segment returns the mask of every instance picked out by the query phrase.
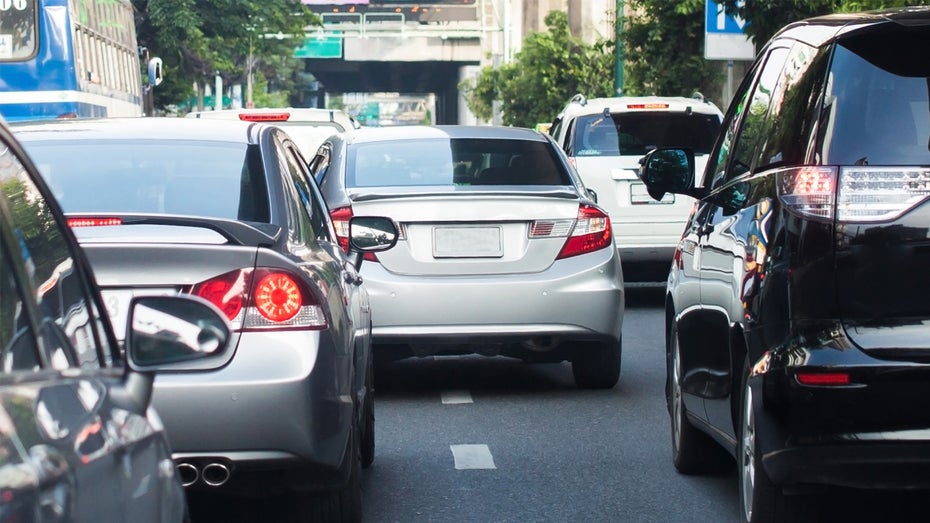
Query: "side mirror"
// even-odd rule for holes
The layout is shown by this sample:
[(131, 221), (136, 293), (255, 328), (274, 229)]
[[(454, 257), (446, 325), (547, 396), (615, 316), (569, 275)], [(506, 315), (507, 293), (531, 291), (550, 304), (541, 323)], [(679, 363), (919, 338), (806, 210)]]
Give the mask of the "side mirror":
[(203, 299), (191, 296), (150, 296), (134, 298), (131, 304), (127, 323), (126, 348), (128, 364), (135, 371), (151, 371), (167, 368), (185, 368), (192, 363), (207, 360), (215, 362), (226, 357), (231, 336), (231, 329), (225, 317), (215, 306)]
[(148, 72), (148, 80), (149, 86), (154, 87), (160, 85), (163, 80), (163, 62), (161, 58), (156, 57), (150, 59), (147, 64)]
[(661, 200), (665, 193), (691, 194), (693, 189), (695, 164), (694, 155), (692, 149), (678, 148), (659, 148), (651, 151), (640, 160), (639, 178), (646, 186), (651, 197), (657, 200)]
[(384, 217), (359, 216), (351, 219), (349, 225), (349, 238), (351, 248), (363, 252), (380, 252), (391, 248), (397, 243), (398, 235), (397, 228), (391, 219)]

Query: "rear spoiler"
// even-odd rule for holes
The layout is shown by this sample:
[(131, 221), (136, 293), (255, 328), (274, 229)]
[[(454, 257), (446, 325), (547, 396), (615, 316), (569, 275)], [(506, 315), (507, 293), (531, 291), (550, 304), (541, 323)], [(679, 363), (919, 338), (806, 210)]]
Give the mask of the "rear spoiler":
[(447, 196), (460, 192), (502, 195), (511, 195), (528, 197), (543, 196), (571, 199), (579, 199), (579, 193), (565, 186), (512, 186), (501, 185), (497, 186), (471, 186), (460, 188), (454, 187), (443, 190), (438, 190), (434, 187), (425, 187), (421, 188), (403, 187), (403, 192), (398, 192), (383, 188), (379, 191), (375, 188), (368, 190), (350, 190), (347, 195), (351, 201), (363, 201), (386, 200), (398, 198), (413, 198)]
[(212, 230), (220, 234), (230, 243), (243, 246), (270, 247), (276, 244), (281, 237), (282, 227), (273, 224), (254, 222), (246, 222), (217, 218), (179, 215), (130, 213), (64, 213), (67, 220), (78, 219), (119, 219), (122, 225), (161, 225), (203, 228)]

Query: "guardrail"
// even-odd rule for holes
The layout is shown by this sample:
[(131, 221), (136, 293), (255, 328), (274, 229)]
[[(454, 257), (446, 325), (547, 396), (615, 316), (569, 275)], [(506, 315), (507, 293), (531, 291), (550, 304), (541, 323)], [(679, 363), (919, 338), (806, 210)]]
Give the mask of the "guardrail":
[(309, 28), (307, 35), (322, 39), (329, 38), (389, 38), (434, 37), (445, 39), (480, 39), (489, 32), (498, 32), (500, 28), (487, 28), (476, 22), (447, 22), (426, 24), (416, 21), (408, 21), (403, 13), (324, 13), (320, 15), (323, 22), (322, 27)]

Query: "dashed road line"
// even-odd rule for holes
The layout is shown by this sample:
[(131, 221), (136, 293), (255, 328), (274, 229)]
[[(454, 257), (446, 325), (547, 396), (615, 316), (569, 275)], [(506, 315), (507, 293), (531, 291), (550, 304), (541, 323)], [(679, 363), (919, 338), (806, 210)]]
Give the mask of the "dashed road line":
[(450, 445), (455, 464), (455, 469), (459, 470), (476, 469), (496, 469), (493, 458), (487, 445), (481, 444), (461, 444), (457, 445)]
[(473, 403), (473, 400), (469, 390), (445, 390), (441, 392), (441, 402), (444, 404), (468, 404)]

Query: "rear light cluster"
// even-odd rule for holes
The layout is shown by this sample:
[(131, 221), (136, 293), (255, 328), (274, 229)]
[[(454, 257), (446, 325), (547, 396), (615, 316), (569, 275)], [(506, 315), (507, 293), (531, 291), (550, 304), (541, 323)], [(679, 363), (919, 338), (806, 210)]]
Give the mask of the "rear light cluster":
[(558, 237), (568, 237), (559, 254), (557, 259), (563, 259), (598, 250), (611, 245), (612, 235), (609, 217), (602, 211), (596, 207), (585, 205), (581, 205), (576, 219), (546, 220), (537, 220), (530, 225), (529, 238)]
[(271, 268), (260, 268), (255, 270), (247, 269), (232, 271), (192, 286), (188, 292), (212, 302), (226, 315), (235, 330), (247, 331), (252, 330), (282, 329), (320, 330), (328, 326), (319, 300), (298, 277), (284, 270)]
[[(349, 251), (349, 223), (353, 215), (352, 208), (347, 206), (338, 208), (331, 211), (330, 214), (334, 227), (339, 245), (345, 253)], [(379, 262), (374, 253), (370, 252), (365, 252), (363, 258), (365, 260)]]
[(875, 222), (895, 219), (925, 200), (930, 194), (930, 169), (918, 167), (896, 167), (856, 166), (839, 168), (826, 166), (807, 166), (787, 169), (778, 173), (779, 198), (787, 208), (805, 217), (823, 220), (832, 220), (835, 214), (837, 220), (843, 222)]

